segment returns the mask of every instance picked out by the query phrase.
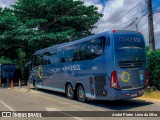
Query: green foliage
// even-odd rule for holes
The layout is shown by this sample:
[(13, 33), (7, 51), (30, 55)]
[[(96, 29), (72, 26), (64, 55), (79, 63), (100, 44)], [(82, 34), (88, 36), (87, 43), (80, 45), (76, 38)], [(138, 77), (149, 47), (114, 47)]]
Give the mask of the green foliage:
[(80, 1), (66, 0), (18, 0), (16, 4), (12, 7), (14, 7), (14, 11), (19, 18), (29, 27), (37, 27), (40, 31), (43, 30), (48, 33), (65, 32), (70, 31), (70, 30), (74, 31), (72, 35), (68, 34), (69, 37), (70, 35), (72, 40), (73, 40), (87, 36), (91, 34), (91, 29), (95, 27), (93, 26), (102, 16), (103, 15), (96, 12), (97, 8), (93, 6), (86, 6), (82, 4), (84, 3)]
[(149, 52), (149, 46), (146, 46), (146, 52)]
[(148, 62), (147, 66), (149, 71), (149, 83), (151, 86), (155, 86), (159, 91), (160, 89), (160, 51), (156, 50), (158, 51), (148, 52), (147, 56), (148, 58)]
[(14, 63), (16, 62), (8, 58), (6, 58), (3, 56), (1, 57), (0, 58), (0, 64), (9, 63)]
[(15, 34), (15, 30), (19, 28), (19, 26), (23, 23), (19, 21), (19, 20), (15, 15), (10, 9), (5, 8), (5, 9), (0, 12), (0, 30), (1, 28), (0, 37), (0, 44), (1, 42), (0, 47), (0, 56), (3, 56), (12, 60), (13, 58), (14, 60), (17, 56), (16, 49), (20, 47), (19, 44), (22, 44), (20, 43), (16, 41), (18, 40), (14, 39), (15, 35), (19, 35), (16, 33)]
[(13, 4), (13, 9), (9, 9), (5, 8), (5, 9), (0, 8), (0, 52), (0, 56), (3, 56), (8, 59), (12, 61), (17, 61), (17, 65), (22, 67), (30, 57), (36, 50), (51, 46), (52, 45), (75, 40), (86, 36), (91, 35), (91, 31), (94, 27), (94, 24), (103, 16), (97, 12), (97, 8), (93, 6), (85, 6), (82, 1), (64, 0), (17, 0), (14, 6)]

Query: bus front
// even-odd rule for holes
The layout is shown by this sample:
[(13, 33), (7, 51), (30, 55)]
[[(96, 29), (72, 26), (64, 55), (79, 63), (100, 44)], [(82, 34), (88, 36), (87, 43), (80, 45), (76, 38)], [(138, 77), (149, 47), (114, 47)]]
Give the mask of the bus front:
[(146, 69), (146, 54), (145, 41), (143, 36), (141, 33), (128, 31), (114, 31), (113, 34), (113, 39), (114, 63), (114, 71), (112, 71), (110, 81), (110, 87), (113, 88), (113, 94), (112, 94), (114, 98), (111, 99), (124, 99), (141, 96), (143, 95), (145, 86), (148, 84), (148, 72)]

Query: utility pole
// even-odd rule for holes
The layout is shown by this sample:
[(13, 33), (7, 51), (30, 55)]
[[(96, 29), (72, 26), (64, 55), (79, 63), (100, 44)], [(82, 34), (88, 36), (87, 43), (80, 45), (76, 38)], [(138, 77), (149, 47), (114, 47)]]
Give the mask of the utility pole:
[(152, 5), (152, 0), (146, 0), (148, 5), (148, 25), (149, 39), (149, 47), (151, 51), (154, 51), (155, 49), (155, 45), (154, 32), (153, 19)]
[(136, 24), (136, 30), (138, 33), (138, 24)]

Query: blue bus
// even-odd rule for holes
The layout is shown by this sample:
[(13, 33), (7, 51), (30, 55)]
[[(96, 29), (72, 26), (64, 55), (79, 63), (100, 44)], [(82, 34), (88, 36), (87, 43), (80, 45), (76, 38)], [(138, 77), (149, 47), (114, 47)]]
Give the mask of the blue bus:
[(145, 41), (143, 36), (141, 33), (133, 31), (123, 31), (113, 30), (111, 31), (102, 33), (71, 42), (61, 44), (53, 46), (40, 50), (36, 51), (33, 55), (29, 63), (30, 63), (32, 70), (29, 79), (31, 84), (36, 88), (51, 90), (60, 92), (65, 93), (69, 99), (73, 99), (77, 97), (79, 101), (84, 102), (88, 99), (103, 100), (111, 100), (126, 99), (135, 97), (142, 96), (144, 92), (144, 90), (148, 83), (148, 73), (146, 69), (146, 56)]
[(16, 67), (14, 64), (0, 64), (0, 84), (5, 83), (9, 84), (9, 80), (13, 79), (11, 80), (15, 79), (14, 78)]

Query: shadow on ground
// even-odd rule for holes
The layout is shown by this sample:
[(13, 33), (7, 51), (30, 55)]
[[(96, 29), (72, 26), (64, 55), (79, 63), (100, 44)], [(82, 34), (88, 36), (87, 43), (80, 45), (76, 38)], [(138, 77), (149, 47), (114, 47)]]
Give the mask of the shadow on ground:
[[(104, 109), (104, 108), (112, 110), (126, 110), (138, 107), (148, 106), (152, 104), (154, 104), (154, 103), (142, 100), (136, 99), (126, 99), (128, 100), (124, 100), (108, 101), (92, 100), (86, 101), (88, 102), (84, 104), (86, 104), (94, 106), (100, 107)], [(38, 91), (43, 92), (43, 93), (57, 96), (64, 98), (68, 100), (68, 99), (64, 93), (61, 93), (53, 91), (46, 90), (40, 89), (38, 89)], [(35, 89), (33, 88), (32, 88), (33, 90)]]

